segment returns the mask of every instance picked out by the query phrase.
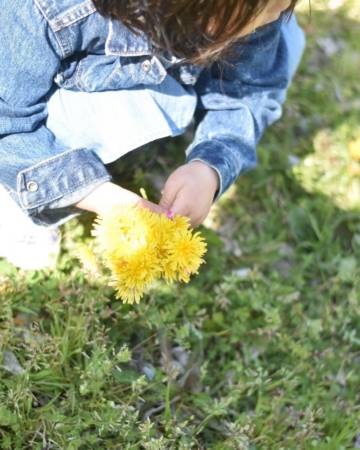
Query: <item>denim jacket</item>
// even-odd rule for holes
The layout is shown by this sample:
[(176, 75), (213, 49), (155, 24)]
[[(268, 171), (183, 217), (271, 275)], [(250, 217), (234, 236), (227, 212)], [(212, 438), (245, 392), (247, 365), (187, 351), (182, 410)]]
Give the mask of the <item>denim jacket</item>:
[(166, 77), (172, 77), (185, 88), (191, 97), (196, 95), (197, 121), (194, 139), (186, 151), (186, 160), (201, 160), (216, 170), (220, 180), (218, 199), (241, 173), (256, 165), (256, 146), (265, 128), (279, 118), (288, 87), (300, 59), (304, 45), (304, 36), (294, 17), (289, 20), (282, 15), (279, 20), (263, 27), (236, 44), (231, 62), (220, 68), (217, 64), (205, 68), (165, 58), (153, 51), (146, 36), (134, 34), (120, 22), (100, 16), (91, 0), (2, 0), (0, 17), (0, 180), (23, 210), (37, 223), (46, 224), (58, 223), (69, 214), (69, 209), (99, 185), (111, 178), (104, 164), (91, 148), (68, 148), (46, 127), (47, 103), (50, 95), (58, 88), (89, 92), (126, 89), (142, 86), (161, 86)]

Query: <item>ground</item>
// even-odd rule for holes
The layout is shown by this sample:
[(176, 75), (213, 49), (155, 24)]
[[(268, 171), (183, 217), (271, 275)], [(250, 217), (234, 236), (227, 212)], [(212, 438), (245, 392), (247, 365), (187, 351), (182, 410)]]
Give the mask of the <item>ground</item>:
[[(283, 118), (267, 132), (259, 148), (259, 167), (239, 180), (222, 199), (202, 229), (208, 243), (207, 263), (189, 285), (171, 286), (157, 284), (138, 306), (122, 305), (106, 282), (88, 274), (76, 256), (77, 245), (88, 241), (90, 216), (70, 222), (63, 229), (63, 252), (56, 271), (21, 272), (0, 260), (0, 350), (0, 448), (7, 449), (247, 449), (251, 450), (310, 449), (334, 450), (360, 448), (359, 386), (360, 380), (360, 264), (360, 168), (359, 155), (350, 144), (360, 137), (360, 13), (358, 0), (314, 0), (310, 17), (308, 4), (300, 4), (298, 17), (307, 34), (307, 51), (288, 97)], [(184, 140), (154, 146), (154, 158), (142, 157), (144, 162), (128, 182), (135, 190), (142, 186), (155, 196), (157, 182), (179, 159)], [(124, 167), (118, 165), (112, 169), (125, 178)]]

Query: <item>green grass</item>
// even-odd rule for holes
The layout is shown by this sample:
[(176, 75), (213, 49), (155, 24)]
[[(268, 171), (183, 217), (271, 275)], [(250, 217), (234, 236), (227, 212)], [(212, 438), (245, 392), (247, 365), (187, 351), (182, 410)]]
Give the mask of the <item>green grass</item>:
[[(360, 23), (355, 3), (345, 0), (341, 9), (321, 9), (327, 2), (314, 2), (311, 20), (305, 10), (298, 15), (308, 32), (308, 47), (302, 65), (290, 92), (283, 119), (268, 131), (259, 148), (259, 167), (240, 179), (220, 202), (203, 230), (209, 244), (206, 266), (189, 285), (169, 287), (158, 283), (139, 306), (122, 305), (104, 280), (88, 277), (75, 256), (75, 245), (88, 239), (90, 215), (63, 226), (63, 251), (57, 270), (22, 273), (0, 260), (0, 348), (3, 359), (0, 370), (0, 449), (241, 449), (256, 450), (305, 449), (335, 450), (359, 448), (360, 318), (360, 241), (359, 198), (351, 191), (360, 178), (347, 170), (351, 162), (346, 145), (359, 134)], [(145, 162), (127, 182), (135, 189), (144, 186), (155, 195), (147, 174), (153, 170), (162, 174), (176, 165), (183, 142), (178, 140), (162, 151), (154, 147), (154, 160), (149, 168)], [(321, 43), (323, 37), (331, 37), (340, 47), (334, 55), (325, 55)], [(12, 353), (24, 371), (14, 375), (3, 367)], [(123, 175), (131, 157), (113, 169)], [(288, 156), (300, 162), (293, 167)]]

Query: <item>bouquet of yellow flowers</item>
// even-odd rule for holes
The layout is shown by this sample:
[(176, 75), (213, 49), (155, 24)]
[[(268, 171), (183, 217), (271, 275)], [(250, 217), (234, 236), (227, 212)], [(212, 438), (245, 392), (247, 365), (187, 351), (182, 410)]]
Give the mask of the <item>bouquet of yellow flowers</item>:
[(188, 283), (191, 275), (197, 273), (200, 265), (204, 262), (202, 258), (206, 251), (206, 244), (199, 232), (193, 233), (188, 219), (182, 216), (176, 215), (171, 219), (165, 216), (153, 212), (147, 209), (134, 206), (123, 206), (112, 210), (105, 215), (97, 218), (92, 234), (96, 237), (97, 246), (102, 256), (105, 266), (110, 270), (112, 275), (111, 284), (115, 287), (118, 297), (126, 303), (138, 303), (144, 293), (155, 280), (163, 278), (166, 282), (181, 281)]

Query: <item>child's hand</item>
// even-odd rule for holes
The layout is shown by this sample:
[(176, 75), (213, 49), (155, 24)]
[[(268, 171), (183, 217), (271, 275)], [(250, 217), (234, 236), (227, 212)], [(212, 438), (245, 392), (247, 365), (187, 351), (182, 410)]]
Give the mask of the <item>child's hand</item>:
[(105, 182), (94, 190), (86, 197), (74, 206), (85, 210), (94, 212), (99, 215), (105, 214), (110, 209), (116, 206), (123, 205), (138, 205), (149, 209), (155, 212), (165, 214), (166, 210), (160, 206), (144, 199), (131, 191), (125, 189), (111, 182)]
[(216, 171), (201, 161), (192, 161), (179, 167), (170, 175), (165, 184), (160, 202), (160, 206), (177, 214), (183, 215), (189, 217), (193, 227), (200, 225), (205, 219), (209, 212), (216, 192), (219, 186), (219, 179)]

